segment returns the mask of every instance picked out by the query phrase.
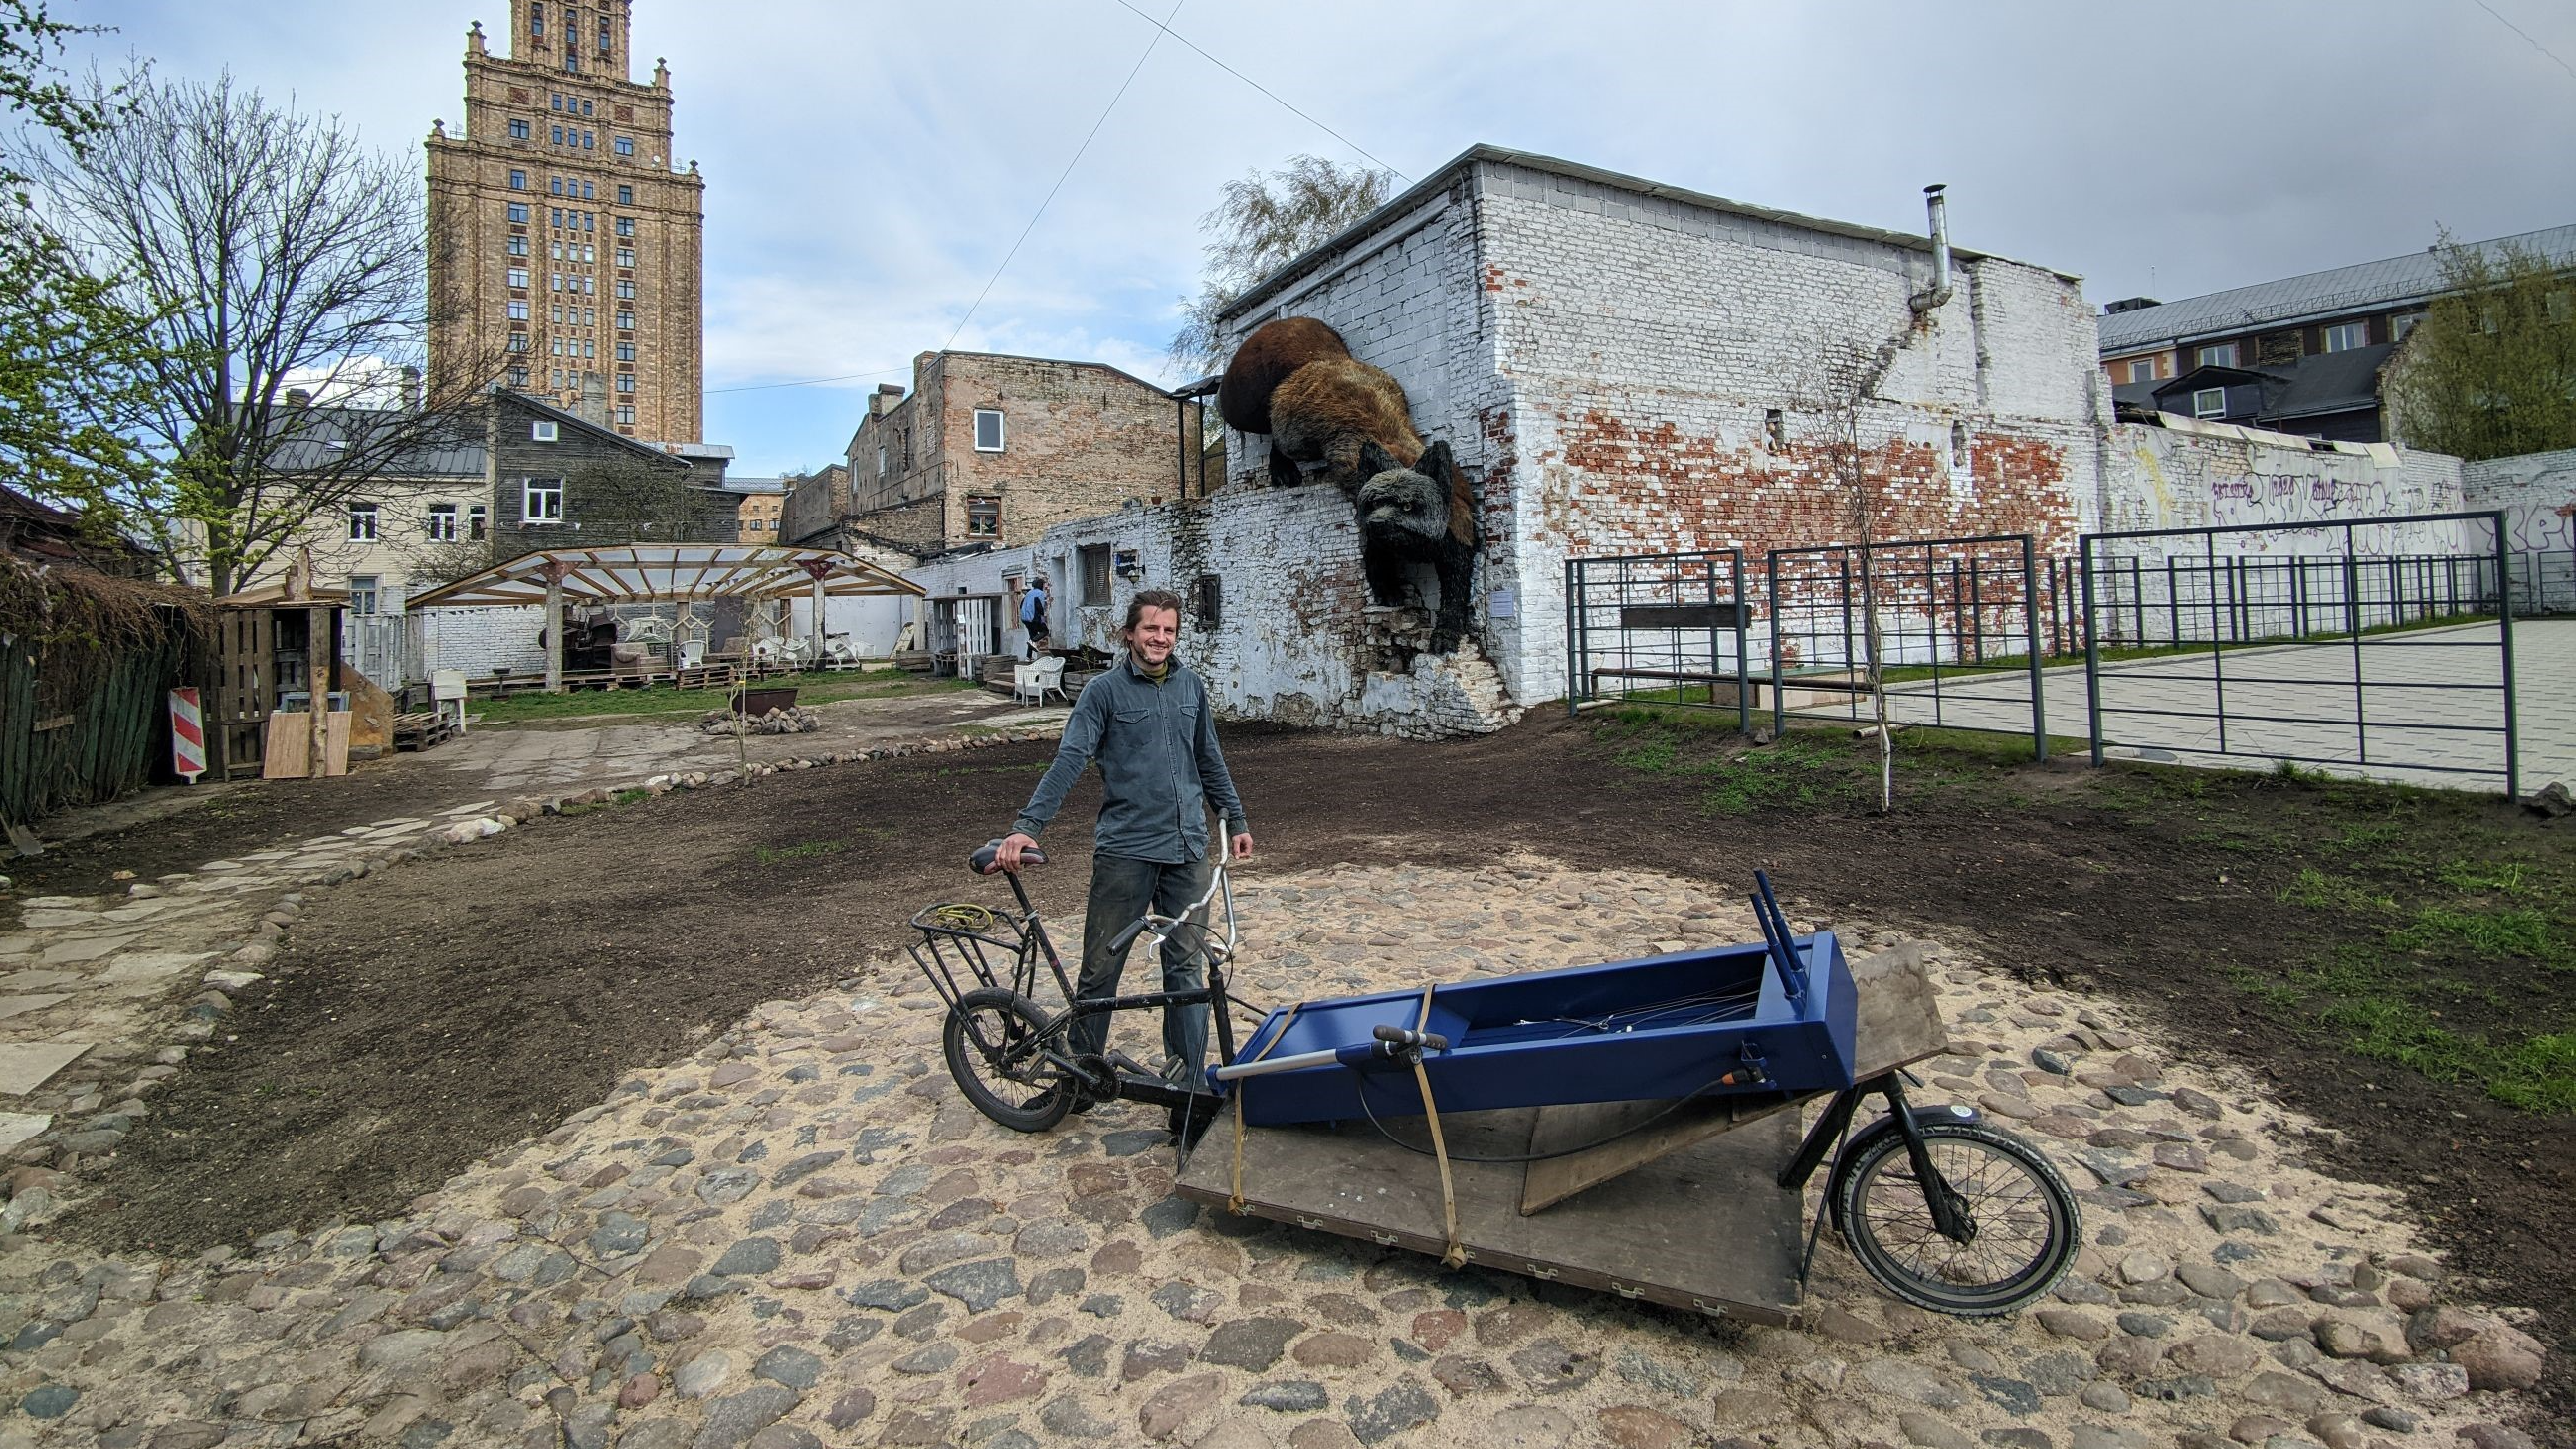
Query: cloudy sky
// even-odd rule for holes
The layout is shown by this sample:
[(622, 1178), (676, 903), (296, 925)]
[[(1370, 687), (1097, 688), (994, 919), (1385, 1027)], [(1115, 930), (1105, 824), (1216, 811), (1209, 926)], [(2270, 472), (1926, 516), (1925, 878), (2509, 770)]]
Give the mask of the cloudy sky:
[[(938, 5), (851, 0), (636, 0), (636, 54), (672, 63), (682, 157), (707, 175), (707, 435), (739, 449), (738, 472), (770, 474), (836, 459), (874, 385), (907, 380), (914, 353), (950, 346), (1107, 361), (1170, 383), (1163, 351), (1200, 266), (1198, 222), (1224, 180), (1308, 152), (1421, 177), (1476, 141), (1532, 150), (1750, 202), (1889, 227), (1919, 227), (1922, 184), (1947, 181), (1960, 243), (2085, 274), (2090, 298), (2176, 297), (2420, 249), (2443, 227), (2469, 240), (2576, 221), (2576, 5), (2550, 0), (2188, 0), (2150, 7), (1988, 0), (1935, 10), (1891, 0), (1533, 3), (1521, 0), (1188, 0), (1134, 3), (1314, 120), (1303, 119), (1115, 0), (1006, 0)], [(111, 64), (139, 52), (169, 74), (236, 76), (306, 109), (342, 114), (380, 148), (417, 154), (432, 117), (459, 118), (466, 23), (506, 39), (507, 0), (58, 1), (57, 11), (118, 30), (87, 49)], [(1128, 86), (1007, 269), (995, 270), (1122, 86)]]

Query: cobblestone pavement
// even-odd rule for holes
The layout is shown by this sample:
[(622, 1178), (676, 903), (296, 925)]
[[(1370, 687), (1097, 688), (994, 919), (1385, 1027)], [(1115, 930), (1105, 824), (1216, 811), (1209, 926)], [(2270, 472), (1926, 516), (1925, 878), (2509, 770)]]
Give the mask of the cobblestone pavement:
[[(2186, 655), (2106, 664), (2102, 681), (2108, 736), (2118, 757), (2253, 769), (2280, 755), (2345, 763), (2325, 766), (2340, 773), (2410, 784), (2501, 791), (2504, 755), (2497, 628), (2489, 624), (2370, 637), (2363, 643), (2361, 731), (2355, 729), (2355, 658), (2350, 644), (2291, 645), (2227, 652), (2214, 675), (2209, 655)], [(2576, 781), (2576, 619), (2540, 619), (2515, 622), (2518, 752), (2526, 794), (2554, 780)], [(1944, 679), (1937, 700), (1927, 683), (1891, 687), (1891, 714), (1902, 722), (2028, 733), (2028, 675), (2005, 671)], [(2044, 671), (2049, 733), (2081, 740), (2089, 737), (2091, 711), (2081, 667)], [(2223, 754), (2216, 712), (2223, 682), (2229, 716)], [(1852, 713), (1838, 705), (1827, 713), (1838, 719)]]
[[(2327, 1180), (2301, 1164), (2303, 1125), (2235, 1079), (2183, 1068), (2110, 1004), (2031, 990), (1967, 952), (1935, 948), (1932, 966), (1956, 1039), (1928, 1068), (1938, 1086), (2046, 1144), (2085, 1192), (2091, 1245), (2047, 1305), (2008, 1321), (1943, 1320), (1880, 1298), (1835, 1247), (1822, 1252), (1809, 1330), (1748, 1329), (1197, 1208), (1169, 1195), (1173, 1162), (1154, 1113), (1112, 1104), (1036, 1137), (1002, 1131), (962, 1102), (939, 1061), (937, 999), (896, 960), (807, 1000), (766, 1004), (687, 1059), (639, 1073), (547, 1135), (500, 1151), (388, 1222), (340, 1225), (183, 1261), (105, 1260), (40, 1236), (57, 1204), (22, 1184), (0, 1235), (0, 1446), (360, 1443), (716, 1449), (720, 1446), (1137, 1444), (1324, 1449), (1358, 1444), (2055, 1446), (2474, 1444), (2491, 1449), (2527, 1442), (2493, 1425), (2539, 1368), (2537, 1344), (2450, 1292), (2386, 1193)], [(1467, 870), (1351, 867), (1245, 878), (1246, 992), (1259, 1001), (1354, 990), (1423, 979), (1591, 962), (1680, 943), (1749, 938), (1749, 914), (1652, 873), (1580, 874), (1528, 859)], [(154, 1068), (90, 1059), (83, 1098), (146, 1112)], [(1895, 938), (1842, 922), (1865, 948)]]

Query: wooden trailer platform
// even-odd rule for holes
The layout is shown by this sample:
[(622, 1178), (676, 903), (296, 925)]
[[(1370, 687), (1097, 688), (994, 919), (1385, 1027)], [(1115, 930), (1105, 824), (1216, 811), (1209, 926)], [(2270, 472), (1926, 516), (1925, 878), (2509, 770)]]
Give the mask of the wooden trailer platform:
[[(1546, 1152), (1600, 1139), (1664, 1110), (1666, 1103), (1604, 1103), (1441, 1115), (1451, 1163), (1460, 1239), (1474, 1263), (1683, 1308), (1777, 1325), (1796, 1323), (1802, 1298), (1803, 1194), (1778, 1188), (1775, 1177), (1799, 1146), (1802, 1096), (1700, 1098), (1613, 1142), (1538, 1164), (1470, 1163), (1459, 1158)], [(1438, 1256), (1446, 1247), (1439, 1171), (1434, 1159), (1399, 1148), (1362, 1120), (1314, 1126), (1252, 1128), (1244, 1135), (1241, 1176), (1246, 1213)], [(1856, 1076), (1862, 1079), (1938, 1054), (1947, 1040), (1918, 946), (1909, 945), (1854, 963)], [(1185, 1198), (1224, 1212), (1233, 1194), (1236, 1128), (1231, 1113), (1220, 1114), (1190, 1157), (1175, 1189)], [(1426, 1140), (1419, 1119), (1389, 1124), (1418, 1145)]]

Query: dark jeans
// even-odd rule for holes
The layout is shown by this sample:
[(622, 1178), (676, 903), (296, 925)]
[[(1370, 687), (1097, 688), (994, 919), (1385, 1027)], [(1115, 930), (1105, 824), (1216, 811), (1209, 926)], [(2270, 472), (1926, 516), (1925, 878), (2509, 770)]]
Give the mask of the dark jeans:
[[(1082, 959), (1076, 985), (1078, 997), (1089, 999), (1116, 996), (1129, 949), (1112, 955), (1108, 943), (1148, 909), (1174, 916), (1205, 892), (1212, 876), (1209, 860), (1170, 864), (1108, 854), (1095, 855), (1086, 913)], [(1161, 991), (1201, 990), (1205, 984), (1201, 931), (1182, 927), (1163, 943)], [(1209, 1019), (1207, 1006), (1166, 1007), (1163, 1031), (1166, 1058), (1176, 1057), (1190, 1065), (1193, 1082), (1204, 1055)], [(1109, 1012), (1079, 1018), (1070, 1029), (1071, 1043), (1078, 1052), (1097, 1054), (1105, 1051), (1111, 1019)], [(1205, 925), (1206, 910), (1191, 918)]]

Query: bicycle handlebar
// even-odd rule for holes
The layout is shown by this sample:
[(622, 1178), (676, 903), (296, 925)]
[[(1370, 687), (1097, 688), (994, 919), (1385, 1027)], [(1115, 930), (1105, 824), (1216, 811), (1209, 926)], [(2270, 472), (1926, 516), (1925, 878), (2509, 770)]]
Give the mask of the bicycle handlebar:
[(1377, 1041), (1393, 1045), (1418, 1047), (1431, 1051), (1446, 1051), (1449, 1046), (1448, 1040), (1440, 1034), (1400, 1028), (1392, 1025), (1380, 1024), (1373, 1029), (1373, 1036)]
[[(970, 855), (970, 868), (980, 875), (990, 875), (1005, 869), (998, 863), (998, 852), (1002, 842), (998, 838), (987, 842)], [(1046, 864), (1048, 859), (1039, 848), (1023, 847), (1020, 858), (1022, 864)]]

